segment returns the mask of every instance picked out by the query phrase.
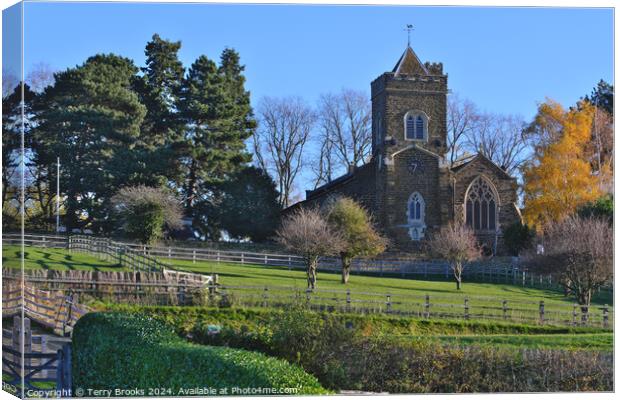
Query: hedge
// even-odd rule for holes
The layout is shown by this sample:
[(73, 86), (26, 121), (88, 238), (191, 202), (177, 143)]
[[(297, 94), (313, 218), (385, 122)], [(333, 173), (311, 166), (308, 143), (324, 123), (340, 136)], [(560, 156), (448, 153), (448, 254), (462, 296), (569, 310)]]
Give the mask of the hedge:
[(294, 389), (296, 394), (316, 394), (327, 393), (313, 376), (309, 375), (299, 367), (259, 353), (231, 348), (207, 346), (189, 343), (180, 338), (169, 325), (144, 315), (105, 312), (88, 314), (77, 322), (73, 334), (73, 389), (112, 390), (111, 395), (123, 396), (132, 395), (144, 396), (163, 395), (167, 396), (216, 394), (202, 391), (206, 388), (217, 390), (217, 394), (235, 394), (234, 390), (243, 390), (239, 394), (269, 394), (257, 391), (263, 388)]
[[(358, 390), (375, 392), (408, 393), (499, 392), (592, 391), (608, 391), (613, 389), (613, 357), (611, 352), (540, 349), (526, 350), (491, 347), (446, 345), (432, 341), (413, 338), (409, 341), (393, 333), (416, 333), (433, 337), (432, 333), (466, 332), (487, 333), (495, 332), (532, 333), (587, 333), (589, 329), (448, 321), (425, 321), (401, 318), (360, 316), (310, 312), (300, 308), (266, 312), (255, 310), (155, 307), (123, 307), (126, 312), (145, 312), (174, 324), (178, 332), (188, 336), (195, 342), (212, 345), (221, 345), (258, 351), (298, 364), (318, 378), (324, 387), (335, 390)], [(220, 325), (219, 333), (213, 334), (213, 325)]]

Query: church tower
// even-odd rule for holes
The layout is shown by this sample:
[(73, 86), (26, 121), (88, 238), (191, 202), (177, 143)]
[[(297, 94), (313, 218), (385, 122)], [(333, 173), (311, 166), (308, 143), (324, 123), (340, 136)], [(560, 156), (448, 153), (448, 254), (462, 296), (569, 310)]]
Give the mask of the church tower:
[(376, 217), (387, 234), (400, 246), (416, 246), (450, 218), (450, 184), (444, 160), (447, 135), (446, 121), (447, 113), (447, 76), (443, 74), (443, 66), (439, 63), (422, 63), (411, 47), (407, 46), (392, 71), (384, 73), (371, 83), (371, 92), (373, 127), (373, 159), (376, 167), (375, 202)]
[(371, 85), (372, 112), (373, 122), (373, 154), (385, 156), (387, 152), (393, 152), (411, 145), (415, 144), (441, 156), (446, 153), (447, 77), (443, 72), (443, 67), (441, 63), (422, 63), (411, 47), (407, 47), (391, 72), (386, 72), (373, 81)]

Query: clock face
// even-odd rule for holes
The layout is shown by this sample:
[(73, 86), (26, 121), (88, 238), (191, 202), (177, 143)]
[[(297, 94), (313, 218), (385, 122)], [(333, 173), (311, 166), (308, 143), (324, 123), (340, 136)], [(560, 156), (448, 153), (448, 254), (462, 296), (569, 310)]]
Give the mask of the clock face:
[(408, 170), (411, 174), (422, 173), (423, 171), (423, 167), (422, 162), (418, 158), (414, 158), (409, 162), (408, 166)]

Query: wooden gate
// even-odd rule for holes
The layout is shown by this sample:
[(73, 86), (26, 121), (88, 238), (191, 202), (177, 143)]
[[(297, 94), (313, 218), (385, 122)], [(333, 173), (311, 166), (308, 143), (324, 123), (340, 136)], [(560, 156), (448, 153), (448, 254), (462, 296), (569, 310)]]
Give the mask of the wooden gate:
[[(62, 338), (58, 339), (62, 342), (56, 346), (49, 346), (46, 335), (32, 335), (30, 318), (24, 318), (22, 335), (22, 321), (20, 316), (15, 316), (13, 320), (13, 330), (3, 330), (2, 359), (2, 370), (4, 383), (19, 389), (24, 383), (24, 389), (40, 390), (35, 384), (43, 382), (55, 382), (56, 390), (69, 393), (71, 389), (71, 344)], [(58, 348), (54, 352), (54, 347)]]

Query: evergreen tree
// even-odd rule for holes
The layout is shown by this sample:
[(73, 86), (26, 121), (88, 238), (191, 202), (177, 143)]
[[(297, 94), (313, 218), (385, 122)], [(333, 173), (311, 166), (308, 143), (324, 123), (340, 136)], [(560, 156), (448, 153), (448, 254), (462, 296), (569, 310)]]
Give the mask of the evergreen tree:
[(222, 55), (222, 63), (218, 69), (216, 63), (205, 56), (200, 56), (192, 65), (185, 80), (179, 105), (187, 128), (185, 137), (187, 153), (184, 158), (185, 176), (183, 188), (186, 213), (194, 217), (194, 227), (200, 230), (203, 235), (214, 237), (218, 235), (214, 228), (215, 219), (206, 214), (215, 200), (213, 194), (216, 186), (228, 178), (251, 160), (251, 156), (246, 150), (244, 141), (252, 135), (255, 124), (249, 101), (249, 94), (244, 88), (243, 67), (239, 65), (238, 54), (231, 50), (225, 50)]
[(131, 60), (111, 54), (107, 55), (100, 54), (89, 58), (83, 65), (55, 74), (55, 85), (46, 89), (38, 106), (39, 111), (36, 138), (38, 164), (53, 165), (59, 155), (62, 165), (61, 188), (66, 198), (66, 211), (65, 224), (68, 229), (91, 227), (95, 232), (110, 231), (109, 211), (110, 199), (117, 188), (128, 183), (135, 168), (132, 155), (146, 111), (131, 87), (138, 70)]
[(613, 110), (614, 86), (608, 83), (601, 79), (590, 95), (586, 95), (585, 99), (596, 106), (604, 110), (613, 117)]
[[(18, 226), (18, 221), (11, 217), (19, 214), (19, 190), (21, 186), (21, 168), (20, 170), (22, 129), (24, 134), (24, 143), (26, 159), (30, 154), (31, 139), (29, 133), (32, 128), (33, 119), (32, 105), (37, 95), (24, 83), (24, 94), (22, 103), (22, 87), (19, 83), (10, 94), (3, 98), (2, 105), (2, 195), (4, 221), (3, 226), (10, 229)], [(32, 180), (30, 174), (25, 174), (25, 183), (29, 184)], [(23, 125), (22, 124), (22, 111), (24, 116)]]
[(147, 112), (140, 129), (140, 138), (133, 153), (136, 160), (135, 164), (139, 169), (134, 172), (133, 184), (159, 185), (171, 182), (178, 182), (180, 172), (179, 153), (184, 129), (183, 122), (178, 113), (177, 107), (184, 73), (184, 68), (178, 57), (178, 52), (181, 46), (181, 41), (174, 42), (161, 39), (159, 35), (154, 34), (151, 41), (147, 43), (145, 50), (146, 60), (146, 67), (141, 68), (143, 76), (135, 78), (133, 86), (139, 96), (140, 102), (145, 105)]
[(265, 241), (274, 235), (279, 223), (280, 209), (278, 201), (278, 193), (270, 176), (260, 169), (253, 167), (249, 167), (234, 175), (232, 179), (221, 186), (219, 199), (213, 213), (217, 214), (217, 220), (221, 229), (225, 230), (232, 238), (239, 239), (249, 238), (255, 242)]

